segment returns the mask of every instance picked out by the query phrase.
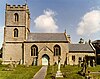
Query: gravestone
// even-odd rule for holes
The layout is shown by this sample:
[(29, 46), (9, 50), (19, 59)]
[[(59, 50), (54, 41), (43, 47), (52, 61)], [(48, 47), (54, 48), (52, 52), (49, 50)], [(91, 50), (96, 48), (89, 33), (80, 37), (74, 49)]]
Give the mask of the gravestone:
[(90, 60), (88, 60), (88, 67), (92, 67), (90, 65)]
[(81, 67), (81, 60), (78, 61), (78, 66)]
[(2, 70), (8, 71), (12, 71), (14, 67), (13, 66), (12, 58), (10, 58), (10, 61), (7, 67), (8, 68), (6, 68)]
[(22, 65), (23, 63), (23, 62), (20, 58), (19, 64)]
[(29, 64), (27, 62), (25, 63), (26, 67), (29, 67)]
[(11, 57), (10, 59), (9, 69), (10, 67), (11, 71), (14, 67), (13, 66), (13, 62)]
[(90, 62), (89, 60), (87, 65), (86, 57), (84, 57), (83, 60), (83, 66), (82, 70), (78, 72), (79, 74), (85, 77), (85, 79), (91, 79), (90, 72), (87, 68), (88, 67), (90, 67)]
[(86, 60), (87, 59), (83, 58), (83, 67), (82, 72), (85, 73), (86, 73), (87, 65)]
[(63, 77), (63, 76), (60, 70), (60, 61), (61, 59), (59, 55), (58, 57), (58, 70), (56, 74), (56, 77)]
[(83, 65), (82, 70), (78, 72), (79, 74), (85, 76), (87, 67), (86, 59), (84, 57), (83, 60)]
[(15, 60), (13, 64), (14, 66), (15, 69), (17, 66), (17, 62)]
[(93, 67), (95, 67), (95, 60), (93, 58)]

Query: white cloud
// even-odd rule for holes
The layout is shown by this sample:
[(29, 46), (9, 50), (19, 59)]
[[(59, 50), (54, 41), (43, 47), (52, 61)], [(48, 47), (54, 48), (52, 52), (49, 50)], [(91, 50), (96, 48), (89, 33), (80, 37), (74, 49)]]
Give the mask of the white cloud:
[(4, 30), (4, 26), (2, 27), (0, 27), (0, 48), (1, 48), (3, 41)]
[(85, 14), (82, 18), (82, 19), (78, 25), (77, 32), (77, 34), (82, 35), (91, 35), (92, 34), (100, 31), (100, 10), (93, 10)]
[(3, 31), (3, 27), (0, 27), (0, 33), (4, 32)]
[(57, 32), (58, 27), (55, 20), (55, 12), (49, 9), (46, 10), (45, 9), (43, 14), (39, 16), (34, 20), (35, 26), (40, 32)]

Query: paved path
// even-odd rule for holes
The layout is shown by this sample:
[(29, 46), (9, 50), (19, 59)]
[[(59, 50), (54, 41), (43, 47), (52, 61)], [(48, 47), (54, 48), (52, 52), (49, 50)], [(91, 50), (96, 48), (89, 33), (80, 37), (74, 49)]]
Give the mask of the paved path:
[(90, 72), (90, 74), (100, 74), (100, 72)]
[(36, 73), (32, 79), (44, 79), (46, 75), (47, 70), (47, 66), (42, 66), (42, 68)]

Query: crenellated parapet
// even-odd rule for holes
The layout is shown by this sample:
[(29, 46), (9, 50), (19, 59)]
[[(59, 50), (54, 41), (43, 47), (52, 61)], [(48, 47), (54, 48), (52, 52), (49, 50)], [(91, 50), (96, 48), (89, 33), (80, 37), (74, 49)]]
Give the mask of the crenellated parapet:
[(10, 5), (6, 4), (6, 10), (9, 10), (7, 11), (12, 10), (27, 10), (28, 8), (29, 7), (25, 4), (26, 5)]

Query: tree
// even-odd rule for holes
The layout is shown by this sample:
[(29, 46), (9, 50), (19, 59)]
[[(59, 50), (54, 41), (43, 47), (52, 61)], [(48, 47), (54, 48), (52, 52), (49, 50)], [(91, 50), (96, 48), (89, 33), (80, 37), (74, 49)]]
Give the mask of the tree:
[(0, 58), (2, 58), (2, 54), (3, 48), (1, 48), (0, 51)]

